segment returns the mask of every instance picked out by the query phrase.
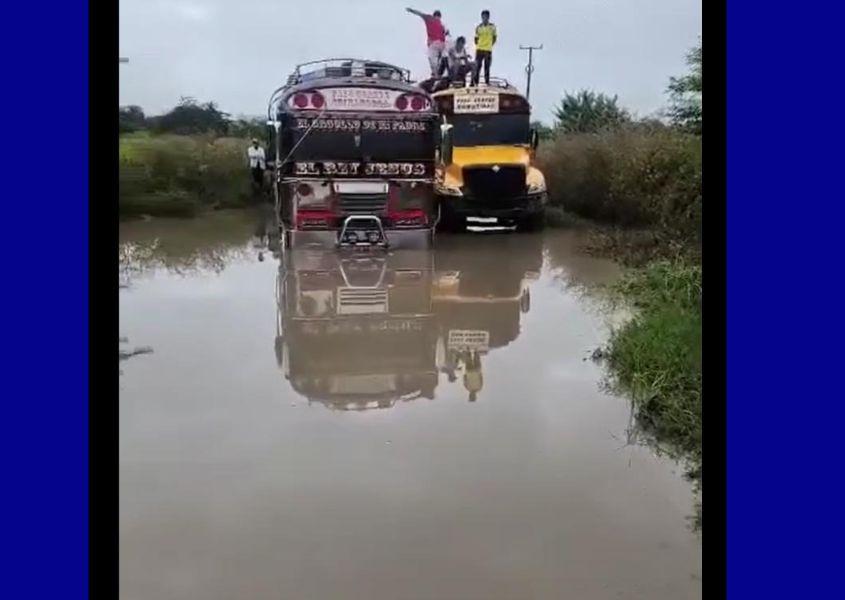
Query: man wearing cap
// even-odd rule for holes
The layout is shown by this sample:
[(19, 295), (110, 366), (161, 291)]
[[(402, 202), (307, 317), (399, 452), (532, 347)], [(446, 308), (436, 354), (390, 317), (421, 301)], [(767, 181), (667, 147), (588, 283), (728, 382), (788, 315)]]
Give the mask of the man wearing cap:
[(422, 18), (425, 24), (426, 28), (428, 51), (428, 58), (430, 65), (432, 77), (437, 77), (445, 52), (445, 42), (448, 31), (442, 21), (440, 11), (436, 10), (430, 15), (421, 12), (411, 8), (407, 8), (406, 11)]
[(260, 146), (258, 140), (253, 137), (252, 144), (247, 151), (249, 163), (249, 167), (251, 171), (253, 182), (253, 187), (262, 190), (263, 186), (264, 174), (266, 165), (264, 149)]

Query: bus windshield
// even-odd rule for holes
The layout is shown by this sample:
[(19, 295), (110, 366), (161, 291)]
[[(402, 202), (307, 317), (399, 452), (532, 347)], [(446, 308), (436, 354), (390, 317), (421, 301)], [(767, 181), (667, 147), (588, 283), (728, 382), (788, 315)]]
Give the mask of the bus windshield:
[(453, 125), (453, 140), (455, 146), (510, 145), (529, 143), (530, 119), (529, 114), (503, 114), (465, 115), (453, 115), (448, 117), (448, 122)]

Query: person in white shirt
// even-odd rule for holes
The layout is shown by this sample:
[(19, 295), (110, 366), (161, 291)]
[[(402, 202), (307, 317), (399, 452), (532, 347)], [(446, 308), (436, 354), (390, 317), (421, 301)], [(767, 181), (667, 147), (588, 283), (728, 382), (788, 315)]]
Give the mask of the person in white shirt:
[(266, 167), (266, 163), (264, 150), (259, 144), (258, 140), (253, 137), (252, 143), (247, 152), (248, 158), (254, 185), (260, 189), (263, 189), (264, 173)]
[(466, 76), (471, 70), (470, 58), (466, 50), (466, 41), (463, 36), (459, 36), (455, 41), (455, 43), (449, 47), (447, 56), (450, 79), (453, 82), (461, 82), (465, 83)]

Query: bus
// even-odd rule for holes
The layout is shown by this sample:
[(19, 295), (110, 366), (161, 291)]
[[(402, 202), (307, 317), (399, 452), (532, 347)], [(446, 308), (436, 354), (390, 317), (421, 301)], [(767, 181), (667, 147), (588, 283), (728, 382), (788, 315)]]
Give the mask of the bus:
[(515, 227), (520, 230), (536, 230), (542, 228), (547, 197), (545, 178), (533, 161), (539, 139), (538, 133), (530, 128), (530, 106), (528, 101), (513, 85), (502, 79), (491, 79), (490, 85), (477, 87), (451, 87), (433, 93), (434, 107), (441, 116), (444, 148), (437, 170), (435, 190), (440, 212), (440, 222), (445, 229), (462, 230), (468, 225)]
[(276, 212), (284, 247), (372, 247), (415, 248), (431, 246), (435, 214), (433, 184), (439, 132), (438, 119), (430, 97), (413, 84), (408, 70), (378, 61), (351, 59), (327, 59), (298, 65), (282, 87), (275, 90), (268, 103), (268, 123), (271, 141), (269, 154), (273, 164), (273, 184)]

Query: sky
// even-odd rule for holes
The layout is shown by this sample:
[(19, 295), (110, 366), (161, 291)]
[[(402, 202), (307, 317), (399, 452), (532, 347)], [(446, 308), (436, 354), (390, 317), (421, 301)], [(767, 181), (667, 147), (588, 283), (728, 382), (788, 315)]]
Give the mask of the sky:
[[(428, 72), (423, 20), (404, 11), (407, 0), (327, 0), (294, 2), (290, 0), (120, 0), (120, 54), (131, 62), (120, 65), (120, 105), (139, 104), (149, 116), (170, 110), (182, 96), (191, 96), (202, 102), (213, 101), (230, 115), (264, 115), (270, 93), (282, 84), (297, 63), (329, 57), (350, 57), (382, 60), (410, 69), (415, 79), (424, 79)], [(432, 5), (410, 5), (426, 13), (439, 9), (454, 38), (463, 34), (470, 43), (481, 10), (487, 8), (498, 30), (498, 42), (493, 51), (492, 75), (506, 78), (524, 91), (527, 53), (518, 46), (543, 44), (543, 50), (535, 51), (531, 95), (534, 118), (552, 123), (552, 110), (564, 93), (586, 88), (618, 96), (620, 105), (640, 116), (653, 115), (667, 104), (665, 90), (670, 76), (686, 72), (685, 55), (701, 33), (701, 0), (527, 0), (439, 1)]]

